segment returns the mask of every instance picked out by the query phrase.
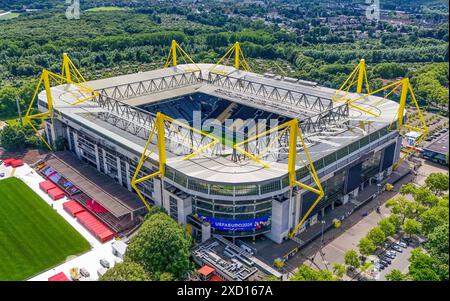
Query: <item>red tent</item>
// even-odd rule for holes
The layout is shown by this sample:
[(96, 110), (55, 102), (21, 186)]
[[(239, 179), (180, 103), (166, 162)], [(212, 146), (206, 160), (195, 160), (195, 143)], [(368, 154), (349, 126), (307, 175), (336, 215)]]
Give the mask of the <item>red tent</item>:
[(10, 164), (11, 166), (15, 168), (18, 167), (23, 166), (24, 164), (23, 160), (17, 159), (15, 160), (13, 160)]
[(64, 197), (65, 195), (65, 194), (60, 188), (56, 187), (54, 187), (48, 191), (48, 195), (55, 201), (60, 199)]
[(78, 214), (85, 211), (83, 207), (77, 202), (74, 200), (70, 200), (62, 204), (65, 211), (72, 215), (74, 217)]
[(11, 165), (11, 161), (12, 162), (16, 159), (14, 158), (6, 158), (8, 159), (4, 159), (3, 162), (5, 166), (9, 166)]
[(76, 217), (79, 223), (83, 225), (87, 230), (99, 240), (103, 243), (110, 240), (114, 237), (115, 234), (110, 229), (94, 216), (90, 213), (86, 211), (77, 214)]
[(52, 181), (47, 180), (46, 181), (40, 182), (39, 185), (40, 189), (46, 193), (51, 189), (56, 188), (56, 185), (51, 182)]
[(59, 272), (61, 273), (55, 274), (55, 275), (50, 277), (49, 279), (48, 277), (48, 281), (70, 281), (70, 280), (63, 272)]

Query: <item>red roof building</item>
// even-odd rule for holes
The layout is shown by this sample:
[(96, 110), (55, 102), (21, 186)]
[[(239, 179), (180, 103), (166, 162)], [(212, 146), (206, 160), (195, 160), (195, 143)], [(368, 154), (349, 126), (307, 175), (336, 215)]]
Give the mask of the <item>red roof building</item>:
[(70, 200), (64, 203), (63, 204), (63, 209), (67, 212), (73, 217), (77, 217), (75, 216), (80, 213), (85, 211), (85, 210), (79, 203), (74, 200)]
[(86, 229), (100, 241), (103, 243), (109, 241), (114, 237), (115, 233), (110, 230), (110, 229), (94, 216), (90, 213), (86, 211), (77, 214), (76, 217), (79, 223), (83, 225)]
[(204, 266), (197, 270), (197, 271), (202, 279), (203, 280), (208, 280), (214, 275), (215, 271), (215, 269), (207, 265), (204, 265)]
[(40, 189), (46, 193), (51, 189), (56, 188), (56, 185), (51, 182), (52, 181), (47, 180), (46, 181), (40, 182), (39, 185)]
[(47, 192), (50, 197), (55, 201), (60, 199), (64, 197), (65, 195), (64, 191), (63, 191), (59, 188), (55, 186), (55, 187), (51, 189)]
[(15, 160), (14, 160), (9, 164), (14, 168), (16, 168), (24, 165), (24, 164), (23, 160), (17, 159)]
[(6, 158), (8, 159), (4, 159), (3, 162), (5, 166), (9, 166), (11, 165), (11, 161), (12, 162), (16, 159), (14, 158)]

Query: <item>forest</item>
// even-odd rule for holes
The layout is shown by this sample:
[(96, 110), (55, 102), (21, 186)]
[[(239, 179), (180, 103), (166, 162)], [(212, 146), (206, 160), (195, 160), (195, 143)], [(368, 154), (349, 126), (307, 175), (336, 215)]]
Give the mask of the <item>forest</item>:
[[(380, 21), (366, 19), (363, 11), (350, 3), (365, 3), (361, 1), (344, 0), (334, 7), (329, 8), (329, 1), (257, 1), (264, 4), (241, 3), (236, 1), (198, 1), (195, 5), (184, 2), (128, 1), (124, 0), (108, 1), (82, 1), (80, 19), (68, 20), (65, 15), (65, 4), (60, 1), (0, 1), (0, 10), (15, 9), (21, 13), (16, 19), (0, 20), (0, 117), (14, 116), (17, 112), (14, 95), (19, 95), (21, 105), (24, 110), (32, 95), (32, 90), (43, 67), (60, 73), (62, 53), (66, 51), (88, 80), (158, 68), (162, 66), (169, 49), (170, 41), (175, 38), (196, 62), (216, 62), (233, 42), (239, 41), (254, 72), (262, 73), (268, 71), (282, 75), (315, 81), (325, 86), (338, 88), (362, 57), (367, 61), (369, 81), (372, 87), (376, 88), (399, 77), (407, 76), (411, 78), (421, 105), (436, 105), (448, 103), (448, 20), (448, 5), (435, 4), (427, 6), (409, 5), (407, 13), (389, 13)], [(277, 13), (273, 13), (272, 2), (277, 2)], [(389, 21), (400, 19), (405, 20), (401, 25)], [(24, 7), (40, 9), (37, 11), (23, 11)], [(117, 5), (119, 9), (107, 9), (106, 5)], [(418, 4), (427, 1), (411, 1)], [(395, 5), (390, 9), (399, 9)]]

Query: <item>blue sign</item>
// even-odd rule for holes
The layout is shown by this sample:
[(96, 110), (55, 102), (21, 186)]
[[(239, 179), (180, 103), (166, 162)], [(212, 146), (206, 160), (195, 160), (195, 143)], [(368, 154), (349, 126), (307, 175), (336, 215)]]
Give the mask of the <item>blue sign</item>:
[(205, 217), (200, 215), (199, 216), (200, 219), (206, 221), (211, 224), (211, 228), (212, 227), (219, 230), (235, 230), (239, 231), (250, 230), (258, 230), (270, 226), (271, 222), (271, 216), (265, 216), (254, 219), (248, 220), (225, 220)]

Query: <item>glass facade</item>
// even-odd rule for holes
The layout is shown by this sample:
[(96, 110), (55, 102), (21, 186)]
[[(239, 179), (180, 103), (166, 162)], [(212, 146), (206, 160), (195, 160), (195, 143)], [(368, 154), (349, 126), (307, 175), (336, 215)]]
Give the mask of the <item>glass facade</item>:
[[(270, 222), (262, 222), (266, 220), (270, 220), (272, 211), (272, 198), (257, 200), (233, 201), (208, 199), (197, 197), (193, 197), (192, 204), (193, 213), (210, 222), (214, 233), (230, 236), (243, 236), (259, 234), (270, 231)], [(245, 227), (241, 226), (245, 223)]]

